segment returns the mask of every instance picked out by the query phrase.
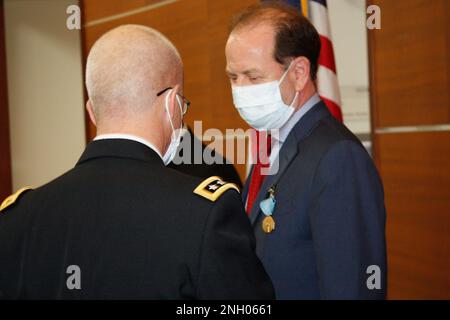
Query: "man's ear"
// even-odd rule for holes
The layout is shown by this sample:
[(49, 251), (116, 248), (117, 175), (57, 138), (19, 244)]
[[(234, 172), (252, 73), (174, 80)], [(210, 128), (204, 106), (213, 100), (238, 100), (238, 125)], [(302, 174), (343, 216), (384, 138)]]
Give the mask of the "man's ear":
[(302, 91), (306, 85), (310, 77), (310, 64), (309, 60), (305, 57), (302, 56), (297, 58), (293, 61), (293, 66), (295, 77), (295, 90), (298, 91)]
[(86, 109), (88, 113), (89, 117), (91, 121), (94, 125), (95, 127), (96, 125), (96, 121), (92, 105), (89, 99), (86, 104)]

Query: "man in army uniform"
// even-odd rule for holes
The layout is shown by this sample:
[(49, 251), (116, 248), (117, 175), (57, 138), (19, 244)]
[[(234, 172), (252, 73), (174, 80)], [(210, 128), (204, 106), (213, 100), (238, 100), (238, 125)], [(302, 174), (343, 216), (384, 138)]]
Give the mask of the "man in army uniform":
[(98, 136), (88, 146), (74, 168), (53, 181), (35, 190), (23, 188), (2, 203), (0, 217), (0, 297), (4, 299), (31, 299), (35, 298), (70, 299), (273, 299), (273, 287), (254, 251), (255, 241), (236, 186), (217, 177), (211, 177), (203, 181), (166, 167), (171, 160), (178, 144), (177, 129), (182, 127), (182, 117), (188, 105), (182, 94), (183, 80), (182, 62), (176, 49), (164, 36), (152, 29), (141, 26), (127, 25), (115, 29), (102, 36), (93, 47), (87, 60), (86, 81), (89, 97), (87, 108), (91, 119), (97, 127)]

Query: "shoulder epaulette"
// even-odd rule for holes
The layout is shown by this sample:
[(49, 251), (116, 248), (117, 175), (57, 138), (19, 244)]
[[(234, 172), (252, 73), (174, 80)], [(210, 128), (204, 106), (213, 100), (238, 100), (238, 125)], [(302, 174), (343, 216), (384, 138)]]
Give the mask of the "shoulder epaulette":
[(216, 201), (223, 193), (229, 189), (234, 189), (240, 192), (240, 191), (236, 184), (232, 183), (228, 183), (224, 181), (218, 176), (213, 176), (206, 179), (202, 182), (194, 189), (194, 193), (199, 195), (207, 199), (212, 201)]
[(28, 186), (20, 189), (13, 194), (8, 197), (1, 203), (0, 208), (0, 212), (4, 210), (15, 203), (20, 196), (27, 191), (32, 189), (34, 188)]

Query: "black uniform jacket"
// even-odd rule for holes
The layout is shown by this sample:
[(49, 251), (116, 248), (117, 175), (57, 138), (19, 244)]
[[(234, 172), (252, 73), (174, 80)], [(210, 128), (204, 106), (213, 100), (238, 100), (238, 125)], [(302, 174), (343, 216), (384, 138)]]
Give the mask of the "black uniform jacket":
[[(186, 174), (202, 178), (207, 178), (211, 176), (219, 176), (227, 181), (236, 184), (240, 189), (243, 186), (237, 170), (231, 163), (227, 163), (227, 160), (224, 156), (217, 153), (206, 145), (196, 137), (190, 128), (188, 126), (186, 134), (181, 137), (183, 146), (189, 146), (190, 156), (186, 157), (184, 154), (184, 149), (179, 150), (175, 156), (174, 161), (167, 166), (170, 167)], [(206, 151), (210, 155), (216, 160), (220, 163), (215, 162), (210, 164), (206, 163), (203, 156)], [(195, 163), (195, 151), (200, 152), (200, 163)], [(183, 139), (188, 139), (190, 140), (187, 144)], [(185, 158), (189, 162), (187, 163), (182, 162)]]
[(155, 151), (140, 143), (122, 138), (90, 142), (75, 168), (38, 189), (26, 191), (0, 212), (0, 297), (4, 299), (31, 299), (35, 298), (66, 299), (270, 299), (274, 296), (272, 284), (255, 253), (255, 243), (249, 221), (245, 213), (238, 193), (232, 186), (214, 178), (204, 187), (198, 187), (202, 180), (178, 172), (165, 166)]

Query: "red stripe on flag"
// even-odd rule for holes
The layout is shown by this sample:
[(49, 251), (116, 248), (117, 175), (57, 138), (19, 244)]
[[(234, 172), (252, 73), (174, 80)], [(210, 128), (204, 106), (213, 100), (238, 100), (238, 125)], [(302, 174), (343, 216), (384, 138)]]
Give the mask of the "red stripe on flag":
[(320, 34), (321, 48), (320, 54), (319, 58), (318, 63), (323, 66), (326, 67), (336, 73), (336, 68), (332, 43), (328, 38), (321, 35)]
[(327, 106), (332, 115), (338, 120), (338, 121), (343, 122), (343, 118), (341, 110), (339, 106), (332, 101), (322, 96), (320, 98), (322, 99)]

